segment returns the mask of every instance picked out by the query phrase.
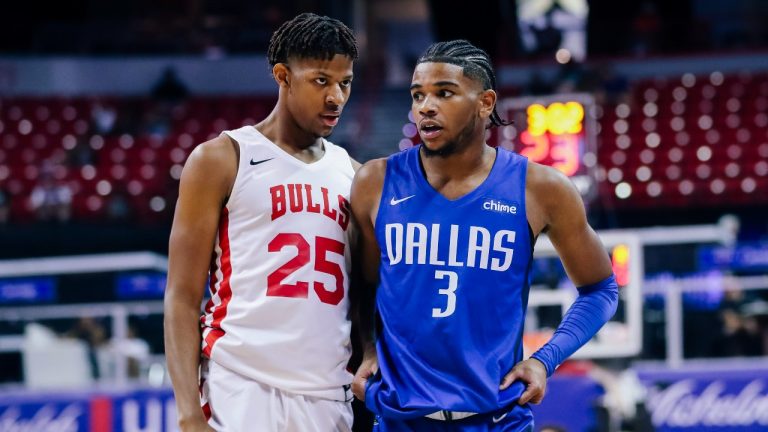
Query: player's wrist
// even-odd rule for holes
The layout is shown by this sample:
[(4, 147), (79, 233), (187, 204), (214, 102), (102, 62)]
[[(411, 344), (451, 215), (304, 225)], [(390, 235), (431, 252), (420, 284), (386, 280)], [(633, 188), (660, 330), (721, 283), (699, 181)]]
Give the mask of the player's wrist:
[(547, 377), (550, 377), (554, 371), (555, 367), (549, 365), (546, 359), (542, 358), (542, 354), (541, 349), (529, 357), (532, 360), (534, 360), (539, 363), (542, 367)]
[(545, 374), (547, 374), (548, 370), (547, 366), (541, 359), (532, 356), (530, 359), (536, 361), (532, 363), (534, 364), (538, 364), (540, 368), (544, 371)]
[(189, 412), (179, 411), (178, 416), (177, 422), (179, 426), (182, 431), (190, 429), (202, 425), (207, 425), (207, 421), (201, 409), (198, 407), (194, 410), (189, 410)]

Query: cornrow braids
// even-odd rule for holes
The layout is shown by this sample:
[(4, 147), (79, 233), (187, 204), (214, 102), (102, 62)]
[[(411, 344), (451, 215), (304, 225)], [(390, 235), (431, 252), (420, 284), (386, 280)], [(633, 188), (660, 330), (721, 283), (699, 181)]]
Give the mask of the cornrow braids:
[[(434, 62), (454, 64), (463, 68), (464, 75), (481, 83), (484, 90), (492, 89), (496, 91), (496, 79), (490, 59), (489, 55), (483, 50), (473, 45), (467, 40), (460, 39), (446, 42), (440, 42), (433, 44), (419, 57), (417, 64), (428, 62)], [(490, 119), (492, 126), (503, 126), (512, 124), (512, 122), (501, 119), (494, 106)]]
[(357, 60), (358, 52), (355, 37), (350, 29), (340, 21), (326, 16), (321, 16), (311, 13), (302, 13), (291, 20), (283, 23), (271, 37), (268, 50), (268, 59), (271, 66), (280, 63), (287, 63), (288, 59), (292, 57), (330, 60), (337, 54), (342, 54), (353, 60)]

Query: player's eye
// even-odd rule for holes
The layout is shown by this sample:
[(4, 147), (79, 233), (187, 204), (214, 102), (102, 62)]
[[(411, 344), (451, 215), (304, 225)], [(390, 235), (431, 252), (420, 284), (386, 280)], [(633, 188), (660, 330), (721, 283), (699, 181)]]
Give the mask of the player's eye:
[(454, 94), (452, 91), (448, 90), (441, 90), (439, 91), (438, 92), (438, 96), (441, 97), (445, 98), (454, 95)]
[(341, 87), (343, 88), (347, 88), (351, 86), (352, 80), (344, 80), (340, 82)]
[(320, 77), (315, 79), (315, 82), (320, 85), (324, 85), (327, 83), (327, 79), (323, 77)]
[(422, 94), (417, 92), (412, 94), (412, 100), (415, 101), (419, 101), (423, 99), (423, 95)]

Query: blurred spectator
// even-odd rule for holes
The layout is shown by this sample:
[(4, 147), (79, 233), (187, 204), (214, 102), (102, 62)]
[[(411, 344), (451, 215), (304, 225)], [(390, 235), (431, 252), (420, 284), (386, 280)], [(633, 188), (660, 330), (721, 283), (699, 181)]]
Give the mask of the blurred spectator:
[(143, 133), (150, 135), (158, 139), (162, 139), (169, 135), (171, 131), (172, 121), (172, 115), (171, 117), (172, 108), (164, 104), (153, 105), (149, 110), (146, 111), (143, 120), (143, 125), (142, 127)]
[(99, 363), (97, 357), (97, 351), (107, 343), (107, 333), (105, 327), (93, 317), (80, 317), (71, 329), (65, 332), (64, 336), (81, 340), (87, 344), (88, 348), (88, 357), (91, 368), (93, 378), (98, 379), (101, 375), (101, 371), (99, 367)]
[(52, 167), (45, 162), (41, 172), (39, 182), (32, 190), (29, 200), (30, 207), (39, 221), (49, 221), (66, 222), (70, 219), (72, 199), (72, 189), (65, 183), (56, 182), (52, 172)]
[(117, 111), (114, 107), (104, 104), (101, 99), (96, 99), (92, 106), (90, 116), (91, 128), (91, 132), (100, 135), (108, 135), (113, 132), (118, 116)]
[(159, 138), (164, 138), (170, 133), (174, 111), (182, 106), (183, 100), (189, 95), (189, 91), (186, 86), (182, 83), (173, 67), (167, 67), (164, 71), (159, 81), (152, 87), (151, 96), (156, 103), (149, 108), (146, 112), (143, 119), (143, 128), (144, 132)]
[(758, 356), (763, 355), (762, 336), (757, 320), (753, 317), (746, 316), (743, 312), (744, 307), (750, 303), (743, 290), (734, 284), (735, 279), (726, 279), (727, 286), (721, 306), (720, 317), (722, 324), (722, 329), (716, 344), (716, 356)]
[(567, 430), (563, 427), (555, 425), (543, 425), (539, 431), (540, 432), (567, 432)]
[(122, 355), (128, 358), (128, 369), (127, 374), (129, 378), (140, 378), (142, 374), (142, 365), (145, 365), (150, 355), (150, 348), (148, 343), (143, 339), (139, 337), (134, 326), (129, 324), (128, 328), (128, 332), (125, 339), (120, 340), (114, 339), (110, 340), (106, 348), (113, 355)]
[(11, 205), (10, 200), (11, 200), (10, 196), (4, 189), (0, 188), (0, 225), (6, 224), (9, 220), (10, 214), (10, 207)]
[(164, 71), (159, 81), (152, 87), (151, 96), (158, 101), (170, 102), (174, 103), (179, 102), (188, 96), (189, 92), (186, 86), (182, 83), (173, 67), (167, 67)]

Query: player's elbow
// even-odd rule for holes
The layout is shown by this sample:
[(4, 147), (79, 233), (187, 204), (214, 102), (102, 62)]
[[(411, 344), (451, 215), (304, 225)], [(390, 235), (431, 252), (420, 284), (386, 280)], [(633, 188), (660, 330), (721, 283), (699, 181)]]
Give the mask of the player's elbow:
[(192, 311), (195, 313), (199, 313), (202, 296), (194, 296), (177, 283), (169, 282), (166, 287), (164, 295), (164, 312), (166, 316), (172, 316), (176, 314)]

